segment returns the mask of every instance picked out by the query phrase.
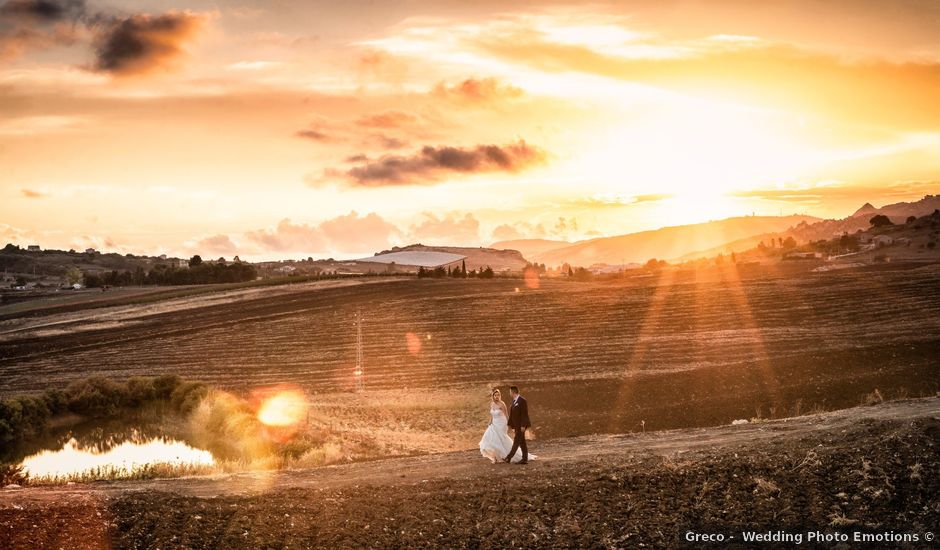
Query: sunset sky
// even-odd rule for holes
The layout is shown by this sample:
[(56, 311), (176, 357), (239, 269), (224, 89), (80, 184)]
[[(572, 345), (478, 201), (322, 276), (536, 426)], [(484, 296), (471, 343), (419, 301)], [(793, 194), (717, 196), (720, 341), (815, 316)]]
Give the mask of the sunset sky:
[(191, 1), (0, 0), (0, 241), (54, 248), (99, 248), (121, 252), (260, 258), (355, 256), (410, 242), (478, 246), (509, 238), (583, 239), (740, 215), (805, 213), (822, 217), (843, 217), (868, 200), (878, 206), (940, 192), (940, 1), (753, 1), (741, 0), (592, 3), (416, 0), (399, 2)]

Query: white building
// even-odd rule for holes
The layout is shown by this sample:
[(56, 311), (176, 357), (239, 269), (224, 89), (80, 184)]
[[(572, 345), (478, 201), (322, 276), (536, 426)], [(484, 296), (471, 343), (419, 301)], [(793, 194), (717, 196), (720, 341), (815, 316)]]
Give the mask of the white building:
[(450, 253), (433, 251), (401, 251), (377, 255), (372, 257), (364, 258), (357, 260), (360, 262), (367, 262), (384, 264), (386, 265), (393, 264), (401, 266), (422, 267), (429, 269), (434, 269), (440, 267), (446, 268), (460, 266), (462, 261), (468, 256)]

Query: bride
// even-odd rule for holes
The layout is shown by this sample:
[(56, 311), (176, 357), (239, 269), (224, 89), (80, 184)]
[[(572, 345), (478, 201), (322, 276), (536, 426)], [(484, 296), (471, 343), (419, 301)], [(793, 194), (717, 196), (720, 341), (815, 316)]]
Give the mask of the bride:
[[(479, 445), (481, 453), (484, 457), (488, 458), (494, 463), (501, 461), (507, 456), (513, 444), (513, 440), (508, 434), (508, 414), (506, 406), (501, 398), (501, 391), (497, 388), (493, 388), (491, 396), (490, 408), (491, 422), (484, 433)], [(518, 462), (522, 460), (521, 451), (517, 450), (516, 454), (512, 457), (512, 462)], [(536, 459), (535, 455), (529, 454), (528, 459)]]

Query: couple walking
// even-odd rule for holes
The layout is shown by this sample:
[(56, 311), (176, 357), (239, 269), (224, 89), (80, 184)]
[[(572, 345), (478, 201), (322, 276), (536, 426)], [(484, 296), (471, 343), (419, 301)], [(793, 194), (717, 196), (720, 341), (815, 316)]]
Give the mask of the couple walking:
[[(508, 463), (527, 464), (529, 458), (535, 459), (537, 455), (528, 455), (525, 433), (531, 424), (528, 414), (527, 402), (520, 394), (517, 386), (510, 386), (510, 393), (512, 401), (508, 410), (501, 397), (501, 391), (497, 388), (492, 388), (490, 406), (491, 422), (487, 428), (480, 442), (480, 450), (482, 455), (490, 459), (494, 463), (501, 460)], [(514, 437), (510, 438), (508, 434), (509, 429), (514, 430)]]

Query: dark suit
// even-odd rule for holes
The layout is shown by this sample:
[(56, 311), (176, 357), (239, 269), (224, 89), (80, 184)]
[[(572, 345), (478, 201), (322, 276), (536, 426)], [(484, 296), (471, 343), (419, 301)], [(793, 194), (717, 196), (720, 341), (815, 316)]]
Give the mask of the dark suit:
[(508, 455), (509, 458), (513, 457), (517, 450), (521, 448), (523, 461), (527, 461), (528, 456), (525, 435), (525, 430), (531, 426), (531, 423), (528, 415), (527, 402), (520, 394), (512, 403), (508, 420), (508, 427), (515, 429), (515, 434), (511, 450)]

